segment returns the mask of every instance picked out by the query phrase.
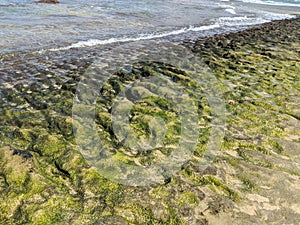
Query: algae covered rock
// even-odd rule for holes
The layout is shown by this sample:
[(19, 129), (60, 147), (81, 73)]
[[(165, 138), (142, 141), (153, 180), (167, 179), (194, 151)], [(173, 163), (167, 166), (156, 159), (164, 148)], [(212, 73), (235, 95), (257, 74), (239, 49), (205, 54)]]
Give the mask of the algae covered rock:
[[(177, 108), (160, 95), (150, 92), (161, 85), (145, 82), (143, 87), (137, 85), (128, 90), (128, 85), (136, 80), (163, 75), (171, 82), (182, 85), (197, 108), (196, 120), (200, 128), (196, 149), (188, 162), (181, 166), (181, 170), (173, 176), (166, 174), (164, 183), (139, 187), (123, 185), (107, 179), (85, 160), (78, 148), (74, 135), (78, 131), (73, 127), (72, 106), (78, 82), (98, 51), (98, 47), (59, 53), (47, 53), (40, 55), (11, 55), (1, 56), (2, 63), (1, 73), (10, 73), (11, 78), (0, 82), (0, 197), (0, 224), (7, 224), (183, 224), (248, 224), (259, 223), (276, 224), (281, 223), (296, 224), (300, 214), (299, 207), (299, 164), (300, 134), (299, 107), (300, 80), (299, 35), (300, 19), (274, 22), (236, 33), (219, 35), (196, 41), (191, 50), (208, 65), (220, 84), (226, 106), (226, 121), (225, 134), (219, 153), (210, 166), (204, 169), (199, 166), (212, 134), (211, 122), (214, 117), (208, 100), (190, 75), (172, 65), (156, 62), (143, 62), (134, 64), (130, 71), (121, 70), (112, 75), (99, 91), (95, 109), (85, 113), (95, 115), (95, 127), (104, 147), (110, 150), (108, 154), (124, 164), (147, 167), (169, 157), (178, 143), (182, 128)], [(123, 121), (114, 124), (114, 107), (127, 116), (129, 122), (127, 136), (122, 136)], [(120, 92), (131, 100), (121, 104), (114, 103)], [(151, 152), (140, 147), (146, 143), (155, 148)], [(27, 72), (22, 73), (22, 64), (28, 67)], [(149, 137), (154, 137), (152, 142), (147, 142)], [(78, 110), (85, 109), (83, 104)]]

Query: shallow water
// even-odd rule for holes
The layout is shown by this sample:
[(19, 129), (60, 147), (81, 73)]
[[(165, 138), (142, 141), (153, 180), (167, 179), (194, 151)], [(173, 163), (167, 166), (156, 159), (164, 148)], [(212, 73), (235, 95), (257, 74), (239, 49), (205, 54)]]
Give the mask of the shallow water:
[[(95, 0), (79, 1), (61, 0), (61, 4), (40, 4), (30, 0), (0, 0), (0, 52), (4, 53), (20, 51), (37, 51), (50, 49), (55, 50), (66, 49), (118, 42), (145, 40), (156, 38), (172, 38), (179, 39), (193, 38), (227, 30), (237, 29), (241, 26), (259, 24), (267, 21), (289, 17), (288, 10), (281, 14), (273, 12), (275, 8), (287, 8), (284, 6), (278, 6), (283, 4), (300, 6), (299, 0), (289, 0), (285, 3), (281, 1), (238, 0), (220, 0), (216, 1), (202, 0), (169, 0), (165, 1), (159, 0), (120, 0), (114, 1), (104, 0), (100, 2)], [(248, 2), (268, 4), (268, 9), (259, 10), (257, 5)], [(300, 11), (300, 7), (293, 7), (294, 11)]]

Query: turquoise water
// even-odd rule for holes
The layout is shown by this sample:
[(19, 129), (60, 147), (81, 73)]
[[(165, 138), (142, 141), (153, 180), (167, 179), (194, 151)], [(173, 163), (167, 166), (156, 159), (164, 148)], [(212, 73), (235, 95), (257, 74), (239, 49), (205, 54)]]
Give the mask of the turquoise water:
[(0, 53), (20, 51), (37, 51), (41, 50), (80, 47), (124, 41), (133, 41), (141, 39), (164, 38), (186, 39), (217, 32), (224, 32), (228, 30), (237, 29), (242, 26), (258, 24), (272, 20), (289, 17), (289, 15), (275, 13), (271, 10), (259, 10), (253, 5), (260, 4), (265, 4), (271, 7), (291, 7), (295, 10), (300, 12), (300, 4), (299, 0), (278, 1), (248, 0), (160, 0), (118, 0), (114, 1), (104, 0), (100, 1), (92, 0), (81, 1), (61, 0), (60, 4), (53, 5), (49, 4), (40, 4), (30, 0), (0, 0)]

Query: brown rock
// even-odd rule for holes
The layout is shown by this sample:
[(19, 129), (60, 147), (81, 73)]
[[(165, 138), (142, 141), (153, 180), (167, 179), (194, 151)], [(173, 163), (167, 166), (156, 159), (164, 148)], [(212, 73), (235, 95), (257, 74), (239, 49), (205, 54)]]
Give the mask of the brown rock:
[(235, 101), (234, 100), (230, 100), (229, 99), (228, 104), (233, 105), (235, 104)]
[(59, 1), (57, 0), (40, 0), (37, 2), (42, 3), (55, 4), (59, 3)]

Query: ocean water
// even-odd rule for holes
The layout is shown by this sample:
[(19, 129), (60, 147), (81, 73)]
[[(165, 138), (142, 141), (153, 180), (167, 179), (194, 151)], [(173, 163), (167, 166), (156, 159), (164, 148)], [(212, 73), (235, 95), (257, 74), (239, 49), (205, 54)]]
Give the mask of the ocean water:
[(243, 0), (244, 2), (253, 3), (268, 5), (287, 6), (292, 6), (299, 7), (300, 1), (298, 0)]
[[(56, 51), (98, 45), (104, 45), (116, 42), (124, 42), (160, 38), (181, 40), (198, 37), (220, 32), (224, 32), (277, 19), (290, 18), (294, 12), (300, 12), (300, 0), (274, 0), (270, 1), (260, 0), (114, 0), (88, 0), (84, 1), (74, 0), (61, 0), (61, 4), (43, 4), (30, 0), (0, 0), (0, 53), (39, 51)], [(265, 6), (261, 10), (261, 3)]]

